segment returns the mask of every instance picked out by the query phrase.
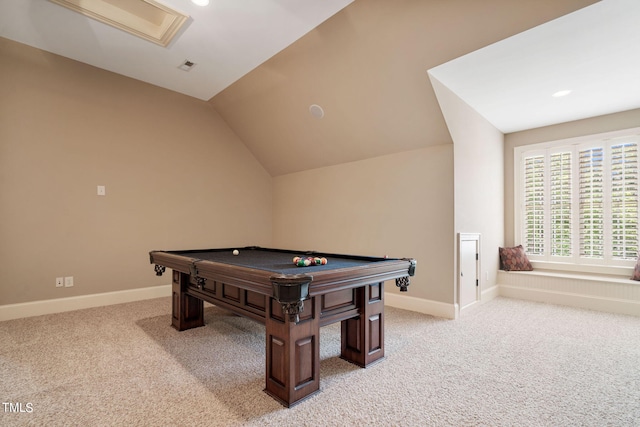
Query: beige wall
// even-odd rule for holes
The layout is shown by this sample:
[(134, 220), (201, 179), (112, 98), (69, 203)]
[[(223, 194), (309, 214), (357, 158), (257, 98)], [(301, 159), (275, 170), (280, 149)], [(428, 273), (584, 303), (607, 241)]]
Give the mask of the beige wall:
[(505, 245), (516, 245), (522, 242), (514, 242), (514, 176), (514, 147), (570, 138), (636, 127), (640, 126), (640, 109), (628, 111), (555, 125), (505, 135), (504, 155), (505, 193), (505, 215)]
[[(394, 257), (411, 257), (417, 259), (417, 272), (407, 293), (403, 295), (446, 303), (453, 303), (453, 174), (453, 145), (445, 144), (438, 146), (281, 176), (274, 178), (274, 244), (279, 247)], [(389, 284), (384, 291), (400, 293), (393, 284)]]
[[(500, 146), (501, 135), (453, 96), (436, 100), (426, 70), (445, 61), (590, 3), (594, 0), (527, 1), (525, 6), (505, 0), (492, 0), (493, 8), (463, 0), (448, 2), (445, 7), (434, 2), (359, 0), (206, 103), (0, 39), (0, 258), (0, 304), (89, 294), (169, 283), (152, 275), (146, 252), (153, 249), (252, 244), (366, 254), (416, 257), (420, 263), (409, 296), (450, 304), (455, 302), (455, 232), (480, 232), (483, 236), (483, 271), (490, 273), (487, 287), (494, 283), (495, 247), (510, 238), (510, 148)], [(316, 101), (325, 107), (327, 114), (321, 121), (311, 117), (306, 108)], [(54, 277), (74, 275), (76, 284), (73, 288), (55, 289)], [(277, 178), (272, 178), (245, 147), (246, 143)], [(107, 186), (107, 197), (95, 196), (97, 184)], [(284, 170), (318, 168), (279, 176)], [(500, 175), (506, 166), (503, 193)]]
[[(252, 244), (270, 245), (272, 232), (271, 178), (209, 104), (0, 38), (0, 305), (146, 287), (171, 282), (169, 277), (156, 278), (148, 259), (148, 250)], [(75, 287), (55, 288), (57, 276), (75, 276)], [(106, 185), (106, 197), (96, 196), (96, 185)]]
[[(432, 77), (432, 82), (454, 143), (455, 233), (481, 233), (481, 247), (480, 268), (481, 272), (480, 283), (481, 290), (486, 290), (496, 285), (499, 264), (498, 247), (504, 245), (504, 194), (503, 153), (504, 135), (468, 105), (436, 79)], [(456, 264), (455, 277), (459, 275)]]

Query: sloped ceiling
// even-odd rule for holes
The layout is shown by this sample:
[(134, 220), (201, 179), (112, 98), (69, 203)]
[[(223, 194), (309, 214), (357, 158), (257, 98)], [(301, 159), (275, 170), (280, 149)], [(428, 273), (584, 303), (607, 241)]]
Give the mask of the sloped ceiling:
[[(603, 88), (588, 83), (598, 80), (629, 88), (623, 95), (605, 91), (609, 112), (639, 107), (638, 33), (639, 1), (633, 0), (334, 0), (212, 0), (208, 8), (199, 8), (187, 0), (161, 0), (190, 16), (188, 25), (166, 49), (44, 0), (9, 0), (0, 2), (0, 36), (26, 44), (210, 102), (273, 176), (452, 142), (429, 79), (429, 74), (443, 83), (504, 133), (552, 123), (540, 120), (540, 111), (550, 112), (551, 120), (570, 120), (607, 112), (602, 110), (577, 111), (576, 101), (583, 106), (603, 105)], [(552, 107), (546, 90), (542, 104), (535, 98), (560, 75), (582, 82), (562, 108)], [(611, 64), (622, 57), (616, 73), (592, 65), (602, 61), (604, 51)], [(324, 118), (317, 118), (308, 111), (313, 103), (323, 107)], [(187, 58), (197, 65), (187, 73), (177, 68)], [(558, 45), (573, 51), (559, 60), (556, 54)], [(557, 19), (571, 19), (570, 25), (549, 23)], [(591, 5), (603, 7), (605, 12), (588, 12)]]
[[(214, 97), (210, 102), (241, 138), (267, 170), (274, 176), (452, 142), (427, 74), (429, 69), (591, 4), (594, 0), (486, 0), (480, 1), (458, 0), (436, 1), (401, 0), (357, 0), (283, 51), (279, 53)], [(321, 105), (326, 115), (320, 119), (310, 114), (309, 107), (313, 104)]]
[[(640, 12), (640, 0), (605, 0), (521, 33), (431, 69), (429, 73), (455, 93), (502, 132), (507, 133), (640, 108)], [(567, 96), (553, 97), (559, 91), (571, 91)]]
[[(0, 0), (0, 36), (88, 64), (197, 98), (207, 100), (257, 66), (283, 49), (354, 0), (212, 0), (207, 7), (196, 6), (189, 0), (155, 0), (190, 17), (187, 23), (166, 48), (150, 42), (46, 0)], [(187, 73), (178, 68), (186, 59), (197, 64)], [(112, 0), (108, 3), (141, 2), (145, 0)]]

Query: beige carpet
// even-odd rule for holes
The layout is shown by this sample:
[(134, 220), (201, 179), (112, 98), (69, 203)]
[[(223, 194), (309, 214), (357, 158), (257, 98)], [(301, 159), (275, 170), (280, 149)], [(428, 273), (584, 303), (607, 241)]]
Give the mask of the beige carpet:
[(340, 343), (338, 324), (321, 329), (321, 392), (289, 410), (264, 393), (264, 326), (213, 307), (206, 308), (205, 327), (179, 333), (170, 327), (170, 298), (159, 299), (11, 321), (0, 322), (0, 399), (5, 403), (31, 404), (32, 412), (10, 413), (7, 405), (0, 406), (0, 426), (348, 426), (640, 426), (640, 318), (573, 309), (499, 298), (484, 305), (455, 322), (388, 307), (386, 321), (386, 360), (367, 369), (360, 369), (338, 358)]

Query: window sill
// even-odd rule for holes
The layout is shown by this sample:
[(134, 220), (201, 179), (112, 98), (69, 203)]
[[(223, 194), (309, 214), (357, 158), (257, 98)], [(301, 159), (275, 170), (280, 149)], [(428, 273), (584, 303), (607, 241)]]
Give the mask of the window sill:
[(556, 272), (559, 274), (582, 275), (588, 276), (593, 275), (601, 277), (612, 277), (625, 278), (627, 279), (633, 275), (634, 268), (633, 265), (629, 266), (609, 266), (599, 265), (579, 264), (531, 260), (534, 271), (539, 270), (548, 271), (552, 273)]
[(500, 270), (499, 272), (504, 274), (527, 275), (546, 277), (583, 280), (587, 281), (604, 282), (627, 284), (631, 284), (640, 286), (640, 281), (635, 281), (630, 279), (631, 275), (591, 273), (567, 271), (563, 271), (544, 269), (535, 269), (535, 266), (533, 271), (508, 271)]

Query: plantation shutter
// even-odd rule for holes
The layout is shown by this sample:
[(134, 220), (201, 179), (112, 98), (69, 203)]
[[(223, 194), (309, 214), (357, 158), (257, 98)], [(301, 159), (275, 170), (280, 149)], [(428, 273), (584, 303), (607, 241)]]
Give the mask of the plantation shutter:
[(638, 217), (638, 148), (635, 142), (616, 144), (611, 147), (611, 223), (612, 255), (613, 259), (637, 259)]
[(544, 171), (545, 159), (544, 155), (526, 157), (524, 161), (524, 244), (526, 252), (530, 254), (544, 254), (544, 204), (545, 200), (544, 193)]
[(629, 134), (622, 136), (585, 140), (572, 143), (541, 146), (515, 151), (518, 165), (515, 169), (519, 177), (517, 181), (516, 243), (521, 243), (532, 261), (543, 268), (578, 270), (577, 266), (587, 266), (586, 271), (618, 274), (621, 268), (633, 267), (640, 254), (639, 246), (640, 182), (640, 134)]
[(581, 257), (601, 259), (604, 257), (604, 163), (604, 150), (602, 146), (579, 151), (579, 213), (580, 226), (579, 252)]
[(572, 213), (571, 170), (571, 152), (561, 152), (550, 155), (550, 198), (549, 202), (550, 218), (550, 248), (552, 256), (561, 256), (566, 257), (571, 256), (572, 252), (571, 240), (572, 234)]

